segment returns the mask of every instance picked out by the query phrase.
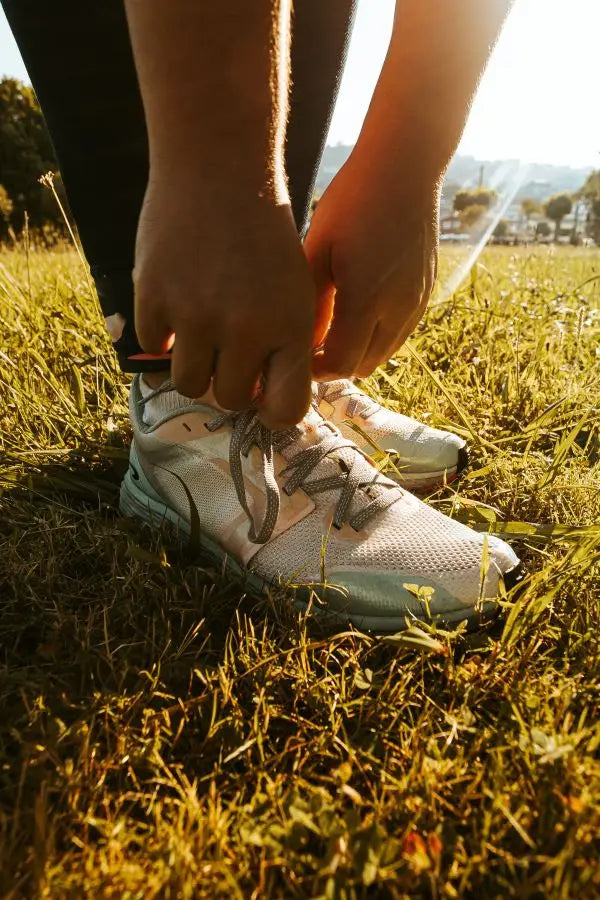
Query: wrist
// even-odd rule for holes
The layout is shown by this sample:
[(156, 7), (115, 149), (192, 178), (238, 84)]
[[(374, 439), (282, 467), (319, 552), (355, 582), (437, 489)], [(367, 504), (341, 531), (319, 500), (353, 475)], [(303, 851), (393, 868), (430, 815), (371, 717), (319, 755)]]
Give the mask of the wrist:
[(362, 132), (348, 162), (350, 181), (357, 185), (364, 185), (374, 203), (382, 204), (387, 208), (396, 204), (418, 207), (437, 205), (448, 160), (435, 154), (427, 155), (422, 144), (409, 130), (402, 129), (399, 134), (372, 134)]
[(263, 201), (281, 205), (289, 203), (289, 196), (285, 174), (282, 154), (263, 151), (259, 148), (253, 153), (241, 152), (239, 143), (230, 149), (224, 141), (217, 148), (194, 141), (191, 145), (187, 142), (182, 146), (157, 143), (151, 148), (149, 184), (153, 187), (173, 193), (179, 197), (188, 196), (209, 205), (228, 206), (241, 202)]
[(408, 172), (415, 178), (418, 186), (435, 184), (441, 181), (459, 142), (462, 129), (463, 119), (462, 114), (457, 122), (453, 121), (442, 99), (432, 90), (403, 88), (384, 72), (379, 81), (355, 148), (358, 157), (377, 162), (377, 172), (393, 185), (398, 179), (405, 183)]
[(192, 227), (196, 230), (231, 231), (238, 229), (260, 230), (274, 221), (278, 214), (290, 209), (289, 196), (285, 182), (279, 183), (263, 173), (245, 168), (223, 167), (222, 163), (213, 169), (209, 167), (172, 167), (166, 159), (164, 164), (150, 170), (146, 200), (152, 208), (161, 211), (161, 217), (183, 228)]

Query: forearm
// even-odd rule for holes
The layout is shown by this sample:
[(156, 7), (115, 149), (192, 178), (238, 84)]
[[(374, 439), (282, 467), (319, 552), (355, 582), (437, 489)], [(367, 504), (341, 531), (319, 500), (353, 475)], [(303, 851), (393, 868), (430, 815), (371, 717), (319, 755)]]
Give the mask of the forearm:
[(283, 152), (287, 106), (289, 0), (229, 0), (225, 3), (208, 3), (195, 0), (125, 0), (134, 56), (145, 109), (149, 141), (151, 178), (168, 179), (198, 177), (209, 183), (220, 182), (245, 185), (252, 191), (284, 195)]
[(375, 156), (385, 169), (387, 163), (392, 173), (397, 157), (405, 164), (412, 158), (416, 167), (430, 178), (441, 177), (459, 142), (477, 86), (513, 0), (397, 0), (392, 39), (380, 77), (357, 146), (366, 158)]

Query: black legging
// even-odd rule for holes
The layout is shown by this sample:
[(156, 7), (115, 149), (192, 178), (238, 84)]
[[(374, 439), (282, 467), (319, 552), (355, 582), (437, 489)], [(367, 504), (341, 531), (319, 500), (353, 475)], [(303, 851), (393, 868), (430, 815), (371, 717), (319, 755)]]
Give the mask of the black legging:
[[(164, 363), (130, 358), (142, 354), (135, 334), (131, 275), (138, 218), (148, 177), (148, 156), (146, 127), (122, 0), (1, 0), (42, 108), (54, 144), (69, 201), (106, 319), (119, 312), (125, 321), (124, 331), (114, 345), (123, 371), (145, 371), (164, 368)], [(286, 158), (293, 212), (300, 232), (304, 231), (315, 179), (337, 94), (357, 0), (299, 0), (295, 5), (292, 47), (292, 87)]]

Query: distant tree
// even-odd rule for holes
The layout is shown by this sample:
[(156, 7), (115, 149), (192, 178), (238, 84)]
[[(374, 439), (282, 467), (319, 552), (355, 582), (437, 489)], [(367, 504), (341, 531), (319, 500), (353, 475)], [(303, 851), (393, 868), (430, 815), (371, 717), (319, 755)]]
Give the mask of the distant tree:
[(542, 220), (537, 223), (535, 232), (537, 238), (543, 238), (551, 236), (551, 228), (546, 220)]
[(560, 236), (560, 230), (562, 222), (565, 216), (571, 212), (573, 207), (572, 196), (566, 192), (552, 196), (546, 203), (544, 209), (546, 216), (555, 223), (555, 240), (557, 241)]
[(480, 204), (473, 204), (466, 207), (459, 212), (459, 214), (461, 225), (461, 230), (464, 232), (469, 232), (473, 230), (475, 226), (479, 223), (488, 210), (487, 206)]
[(529, 228), (530, 222), (532, 216), (541, 214), (543, 211), (542, 205), (536, 199), (529, 197), (524, 197), (521, 201), (520, 208), (527, 228)]
[(528, 221), (532, 215), (541, 214), (542, 212), (542, 204), (537, 200), (530, 197), (524, 197), (521, 201), (521, 211)]
[(455, 181), (445, 180), (443, 183), (441, 196), (443, 201), (447, 202), (449, 205), (452, 204), (456, 193), (461, 189), (460, 183)]
[(502, 218), (497, 224), (494, 230), (493, 235), (495, 238), (502, 239), (506, 237), (508, 232), (508, 222)]
[(589, 234), (597, 245), (600, 246), (600, 197), (590, 202), (587, 222)]
[(13, 204), (4, 186), (0, 184), (0, 237), (6, 237), (10, 222), (10, 218), (13, 211)]
[(582, 188), (578, 191), (578, 195), (584, 199), (591, 198), (595, 199), (600, 197), (600, 170), (592, 172), (587, 178)]
[(590, 173), (583, 186), (578, 193), (578, 197), (584, 200), (587, 206), (588, 211), (587, 220), (588, 232), (596, 244), (600, 246), (600, 170)]
[(486, 210), (491, 208), (496, 203), (497, 197), (497, 193), (493, 189), (481, 188), (475, 189), (466, 189), (457, 191), (454, 197), (454, 210), (460, 214), (470, 207), (482, 207)]
[(6, 78), (0, 81), (0, 182), (4, 187), (11, 201), (10, 224), (18, 231), (23, 225), (25, 212), (28, 213), (30, 225), (35, 228), (48, 223), (59, 224), (60, 220), (51, 196), (38, 182), (41, 175), (57, 167), (50, 138), (32, 88), (14, 79)]

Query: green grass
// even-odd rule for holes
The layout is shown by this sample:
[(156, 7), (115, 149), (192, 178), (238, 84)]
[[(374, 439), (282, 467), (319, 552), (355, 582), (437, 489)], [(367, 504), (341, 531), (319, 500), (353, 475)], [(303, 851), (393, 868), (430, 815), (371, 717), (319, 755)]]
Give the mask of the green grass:
[(440, 427), (452, 423), (471, 440), (474, 464), (455, 490), (428, 500), (456, 517), (513, 539), (530, 572), (522, 595), (508, 598), (506, 625), (481, 636), (417, 634), (383, 640), (357, 633), (325, 634), (290, 610), (283, 595), (256, 604), (214, 570), (118, 515), (115, 504), (127, 449), (126, 381), (117, 371), (81, 265), (73, 252), (0, 253), (1, 378), (0, 477), (0, 897), (204, 898), (595, 897), (600, 895), (599, 633), (600, 617), (600, 255), (597, 251), (489, 249), (460, 290), (447, 301), (434, 301), (411, 346), (367, 383), (374, 395)]

